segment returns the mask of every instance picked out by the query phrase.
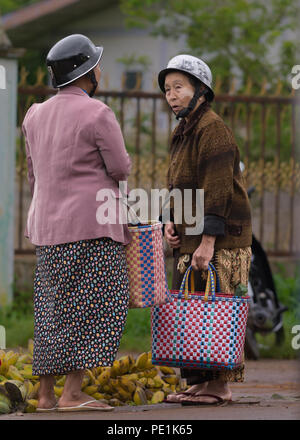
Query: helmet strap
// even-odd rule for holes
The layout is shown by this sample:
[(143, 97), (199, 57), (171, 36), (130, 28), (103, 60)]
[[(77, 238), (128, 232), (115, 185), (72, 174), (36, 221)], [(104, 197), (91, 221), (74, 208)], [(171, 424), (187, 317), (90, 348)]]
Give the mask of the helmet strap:
[(86, 74), (87, 76), (90, 80), (93, 86), (93, 87), (89, 94), (90, 97), (93, 97), (97, 88), (98, 84), (98, 81), (97, 83), (96, 79), (93, 69)]
[(196, 88), (195, 92), (193, 97), (186, 108), (182, 109), (176, 116), (177, 121), (179, 119), (186, 118), (195, 107), (199, 98), (204, 95), (208, 93), (208, 89), (200, 90), (200, 86), (199, 84)]

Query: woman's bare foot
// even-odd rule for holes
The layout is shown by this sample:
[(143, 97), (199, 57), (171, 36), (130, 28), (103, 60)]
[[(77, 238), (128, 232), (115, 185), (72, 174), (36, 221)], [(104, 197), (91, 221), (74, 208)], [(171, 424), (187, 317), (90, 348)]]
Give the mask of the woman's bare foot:
[(223, 401), (230, 401), (232, 398), (232, 393), (229, 387), (228, 383), (220, 380), (215, 380), (213, 381), (209, 381), (205, 389), (200, 390), (191, 396), (187, 396), (181, 400), (182, 402), (186, 402), (198, 404), (210, 404), (219, 403)]
[(50, 375), (43, 375), (41, 376), (40, 377), (40, 385), (38, 395), (38, 403), (37, 407), (43, 409), (50, 409), (56, 406), (57, 403), (54, 391), (54, 377)]
[(192, 386), (185, 391), (172, 394), (169, 394), (167, 397), (167, 401), (171, 403), (180, 403), (182, 399), (189, 397), (189, 395), (194, 395), (197, 393), (205, 390), (207, 383), (208, 382), (205, 382), (201, 384), (197, 384)]
[(43, 409), (50, 409), (54, 408), (57, 404), (57, 400), (56, 400), (55, 396), (53, 397), (40, 397), (38, 400), (38, 402), (37, 407)]
[(77, 370), (67, 374), (63, 392), (58, 402), (58, 408), (76, 407), (85, 403), (90, 402), (84, 406), (87, 407), (112, 408), (112, 407), (104, 403), (94, 400), (90, 396), (86, 394), (81, 391), (82, 384), (82, 380), (85, 372), (84, 370)]

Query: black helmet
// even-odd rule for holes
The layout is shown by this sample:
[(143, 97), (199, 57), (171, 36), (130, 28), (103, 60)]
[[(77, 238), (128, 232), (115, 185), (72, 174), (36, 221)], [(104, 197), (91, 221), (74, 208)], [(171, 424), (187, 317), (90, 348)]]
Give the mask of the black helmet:
[(58, 88), (69, 84), (87, 73), (97, 66), (101, 58), (103, 51), (103, 47), (96, 47), (88, 37), (80, 34), (73, 34), (62, 39), (55, 44), (50, 50), (47, 56), (46, 63), (52, 78), (53, 87)]

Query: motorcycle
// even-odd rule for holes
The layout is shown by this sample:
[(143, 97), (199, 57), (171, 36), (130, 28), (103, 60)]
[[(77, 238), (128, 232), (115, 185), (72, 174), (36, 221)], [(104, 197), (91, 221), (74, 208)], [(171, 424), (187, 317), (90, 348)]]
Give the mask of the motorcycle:
[[(245, 344), (245, 355), (247, 359), (252, 359), (257, 360), (259, 357), (259, 345), (256, 339), (257, 334), (265, 335), (269, 333), (274, 333), (276, 344), (280, 345), (284, 341), (283, 314), (288, 308), (279, 302), (271, 270), (266, 253), (261, 245), (254, 235), (252, 235), (252, 254), (248, 286), (248, 294), (251, 298), (246, 331)], [(250, 198), (255, 189), (254, 187), (248, 188), (248, 197)]]

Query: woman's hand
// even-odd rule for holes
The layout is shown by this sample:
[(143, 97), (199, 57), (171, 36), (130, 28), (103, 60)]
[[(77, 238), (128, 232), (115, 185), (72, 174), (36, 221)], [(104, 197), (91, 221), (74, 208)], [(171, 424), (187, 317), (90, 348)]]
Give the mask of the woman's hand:
[(178, 235), (174, 235), (176, 234), (175, 231), (174, 223), (173, 222), (169, 222), (165, 224), (164, 235), (164, 236), (167, 241), (167, 242), (171, 248), (179, 248), (180, 246), (180, 240)]
[(191, 263), (193, 270), (199, 271), (200, 270), (208, 270), (208, 265), (212, 258), (214, 253), (214, 245), (216, 237), (215, 236), (203, 235), (201, 243), (198, 248), (194, 251), (192, 258), (192, 262)]

